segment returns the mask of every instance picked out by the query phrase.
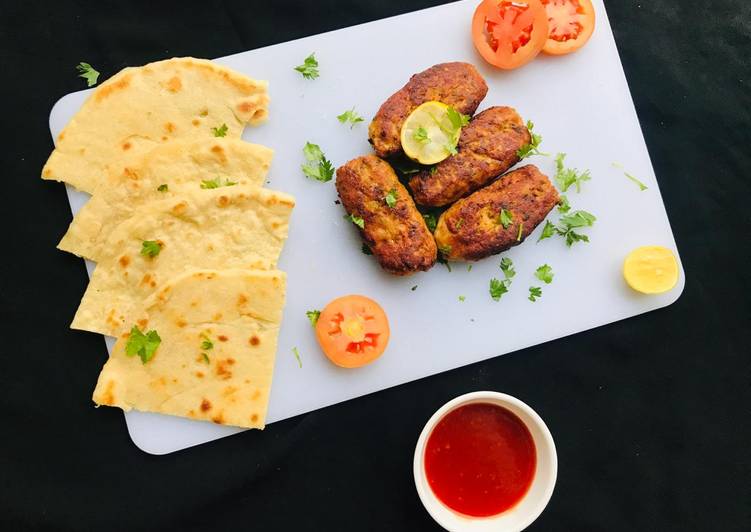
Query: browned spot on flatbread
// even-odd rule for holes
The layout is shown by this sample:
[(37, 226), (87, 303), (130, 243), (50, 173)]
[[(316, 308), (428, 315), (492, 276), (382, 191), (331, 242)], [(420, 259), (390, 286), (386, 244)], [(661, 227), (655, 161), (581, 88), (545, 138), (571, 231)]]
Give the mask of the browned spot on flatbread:
[(201, 402), (200, 407), (201, 411), (206, 412), (211, 409), (212, 406), (209, 400), (205, 398), (203, 398)]
[(130, 142), (125, 142), (124, 144), (123, 142), (122, 149), (125, 151), (129, 150), (132, 146)]
[(118, 91), (126, 89), (130, 85), (131, 74), (124, 75), (119, 81), (112, 83), (106, 83), (101, 86), (95, 91), (94, 96), (95, 101), (98, 103)]
[(167, 122), (164, 124), (164, 128), (166, 132), (171, 134), (172, 132), (173, 134), (176, 129), (176, 127), (174, 123), (170, 122)]
[(237, 306), (239, 307), (245, 305), (248, 301), (248, 300), (247, 296), (243, 294), (239, 294), (237, 300)]
[(114, 405), (114, 398), (113, 391), (115, 383), (112, 379), (108, 383), (104, 393), (102, 396), (101, 404), (110, 405)]
[(188, 416), (193, 417), (195, 417), (195, 411), (192, 409), (191, 408), (188, 412)]
[(126, 255), (122, 255), (118, 261), (122, 268), (127, 268), (130, 263), (130, 258)]
[(223, 424), (225, 420), (224, 421), (223, 413), (220, 412), (219, 414), (211, 418), (214, 423), (220, 424)]
[(143, 330), (147, 327), (148, 321), (147, 319), (139, 319), (137, 322), (137, 324), (141, 330)]
[(251, 398), (251, 400), (256, 400), (260, 398), (261, 394), (259, 390), (256, 390), (253, 394)]
[(177, 76), (173, 76), (167, 83), (167, 89), (171, 92), (175, 93), (181, 90), (182, 86), (181, 79)]
[(219, 360), (216, 365), (216, 374), (219, 378), (223, 380), (227, 380), (232, 377), (232, 373), (229, 368), (229, 367), (233, 365), (235, 361), (230, 358), (223, 360)]
[(151, 282), (152, 278), (150, 274), (148, 273), (146, 273), (143, 277), (141, 281), (141, 284), (148, 284)]
[(62, 131), (58, 136), (58, 141), (62, 141), (64, 139), (65, 135), (65, 131)]
[(204, 108), (199, 112), (199, 116), (204, 117), (208, 116), (209, 111), (208, 110), (207, 108)]
[(258, 415), (256, 414), (252, 414), (250, 418), (251, 422), (256, 423), (258, 420)]
[(192, 125), (197, 127), (198, 126), (200, 125), (200, 120), (198, 119), (193, 119), (192, 121)]
[(166, 136), (162, 136), (161, 139), (163, 141), (167, 141), (168, 139), (168, 137)]
[(220, 335), (217, 337), (219, 341), (224, 342), (228, 341), (228, 337), (224, 335)]
[(222, 313), (217, 313), (213, 316), (212, 321), (217, 321), (221, 320), (222, 316), (223, 316)]
[(181, 201), (173, 206), (171, 210), (173, 214), (178, 216), (183, 214), (187, 210), (188, 206), (187, 202), (183, 201)]
[(226, 397), (235, 393), (238, 389), (237, 387), (233, 386), (228, 386), (223, 390), (222, 391), (222, 395)]
[(50, 177), (52, 173), (50, 169), (48, 168), (44, 168), (43, 172), (43, 176), (46, 177)]
[(215, 145), (210, 148), (210, 151), (216, 154), (220, 154), (224, 152), (223, 148), (219, 145)]
[(258, 346), (260, 343), (260, 339), (255, 335), (254, 335), (250, 337), (249, 342), (251, 346)]
[(187, 322), (182, 318), (178, 318), (175, 322), (176, 326), (180, 328), (182, 328), (186, 326), (187, 324)]
[(198, 372), (195, 372), (195, 376), (199, 378), (203, 378), (204, 377), (204, 373), (200, 371), (196, 371)]
[(230, 201), (229, 197), (225, 195), (223, 195), (218, 198), (217, 203), (219, 207), (225, 207), (229, 205)]

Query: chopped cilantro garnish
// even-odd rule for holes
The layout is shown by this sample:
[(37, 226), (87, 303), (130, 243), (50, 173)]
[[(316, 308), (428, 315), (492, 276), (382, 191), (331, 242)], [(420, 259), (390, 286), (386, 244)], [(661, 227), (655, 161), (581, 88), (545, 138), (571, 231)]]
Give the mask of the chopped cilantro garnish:
[(214, 136), (217, 137), (225, 137), (228, 131), (228, 127), (225, 122), (221, 126), (217, 127), (212, 127), (211, 130)]
[(520, 160), (522, 160), (528, 157), (538, 155), (543, 156), (547, 156), (550, 154), (539, 151), (539, 148), (542, 141), (542, 136), (533, 132), (534, 124), (532, 121), (527, 121), (526, 126), (530, 133), (531, 139), (530, 143), (519, 149), (516, 153)]
[(423, 127), (419, 127), (414, 131), (413, 136), (414, 140), (421, 143), (426, 144), (430, 142), (430, 138), (429, 138), (427, 130)]
[(365, 225), (365, 222), (363, 218), (353, 214), (349, 214), (351, 215), (345, 215), (344, 218), (349, 220), (356, 225), (362, 229), (364, 229)]
[(306, 142), (303, 151), (307, 163), (301, 166), (303, 173), (308, 177), (323, 182), (328, 182), (333, 178), (334, 172), (334, 168), (331, 162), (327, 159), (319, 146), (310, 142)]
[(426, 213), (422, 215), (428, 228), (431, 233), (435, 231), (437, 223), (436, 216), (431, 213)]
[(559, 212), (564, 214), (569, 212), (571, 208), (568, 199), (566, 195), (561, 195), (560, 198), (559, 204), (557, 209)]
[(227, 186), (233, 186), (237, 184), (237, 183), (225, 178), (224, 182), (219, 176), (211, 180), (202, 180), (200, 187), (202, 189), (214, 189)]
[(544, 264), (536, 269), (535, 273), (535, 277), (542, 281), (546, 284), (550, 284), (553, 280), (554, 274), (552, 268), (548, 264)]
[(502, 207), (499, 217), (499, 222), (505, 230), (510, 226), (513, 221), (513, 214), (509, 211)]
[(523, 233), (523, 222), (519, 224), (519, 227), (517, 237), (517, 242), (521, 242)]
[(503, 257), (500, 263), (500, 268), (504, 273), (505, 278), (509, 280), (514, 277), (516, 273), (513, 264), (512, 260), (506, 257)]
[(352, 109), (348, 110), (337, 116), (340, 123), (350, 123), (351, 130), (354, 126), (354, 125), (365, 120), (355, 112), (354, 106)]
[(312, 53), (304, 59), (304, 63), (294, 68), (295, 71), (300, 72), (305, 79), (315, 79), (319, 77), (319, 73), (318, 68), (319, 64), (315, 57), (314, 53)]
[(292, 350), (293, 353), (298, 363), (300, 369), (301, 367), (302, 369), (302, 361), (297, 347), (293, 347)]
[(466, 299), (466, 297), (462, 295), (458, 296), (458, 298), (459, 302), (464, 302)]
[(493, 300), (498, 301), (501, 299), (502, 295), (508, 292), (508, 287), (510, 284), (510, 280), (506, 279), (502, 281), (495, 278), (491, 278), (489, 286), (489, 291), (490, 295)]
[(100, 73), (96, 70), (89, 64), (85, 62), (80, 62), (76, 67), (77, 71), (79, 72), (78, 76), (85, 79), (88, 87), (90, 87), (96, 84), (98, 80)]
[(166, 184), (162, 184), (157, 187), (157, 191), (161, 192), (165, 192), (169, 190), (168, 185)]
[(306, 311), (306, 315), (309, 320), (311, 324), (311, 326), (315, 327), (317, 323), (320, 316), (321, 312), (320, 310), (312, 310), (310, 311)]
[(158, 256), (161, 250), (162, 246), (158, 241), (147, 240), (142, 242), (142, 246), (140, 254), (146, 257), (152, 258)]
[(393, 208), (396, 204), (398, 200), (397, 191), (395, 188), (389, 191), (384, 198), (385, 203), (389, 206), (387, 207)]
[(138, 355), (144, 365), (152, 359), (156, 350), (161, 343), (161, 339), (156, 330), (148, 331), (145, 335), (137, 326), (133, 326), (130, 332), (125, 349), (127, 356), (133, 356)]
[(566, 192), (571, 186), (575, 186), (577, 192), (581, 192), (581, 184), (585, 181), (589, 181), (591, 177), (589, 170), (580, 173), (576, 168), (565, 168), (563, 164), (566, 154), (564, 153), (558, 153), (555, 160), (557, 169), (555, 177), (555, 181), (562, 192)]
[(201, 354), (204, 360), (207, 364), (210, 364), (210, 359), (207, 353), (203, 352)]
[(533, 302), (535, 302), (537, 298), (541, 297), (542, 295), (542, 291), (541, 287), (537, 287), (531, 286), (529, 288), (529, 295), (528, 299)]

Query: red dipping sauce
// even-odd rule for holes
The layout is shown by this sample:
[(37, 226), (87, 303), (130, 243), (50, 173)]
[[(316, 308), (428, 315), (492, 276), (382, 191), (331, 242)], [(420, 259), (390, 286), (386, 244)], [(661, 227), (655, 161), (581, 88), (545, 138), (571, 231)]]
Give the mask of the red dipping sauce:
[(436, 497), (454, 511), (470, 516), (481, 517), (497, 515), (511, 508), (521, 500), (530, 488), (536, 469), (536, 450), (531, 433), (524, 423), (515, 414), (503, 407), (488, 403), (472, 403), (457, 408), (445, 415), (437, 424), (427, 440), (424, 463), (427, 480)]

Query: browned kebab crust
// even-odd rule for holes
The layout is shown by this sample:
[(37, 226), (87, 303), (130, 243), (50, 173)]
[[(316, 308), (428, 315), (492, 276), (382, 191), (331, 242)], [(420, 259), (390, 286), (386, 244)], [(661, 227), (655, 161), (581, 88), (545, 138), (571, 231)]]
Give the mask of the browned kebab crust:
[(469, 63), (459, 62), (449, 62), (435, 65), (422, 72), (413, 75), (404, 87), (387, 99), (378, 110), (369, 127), (369, 139), (377, 155), (381, 157), (388, 157), (401, 151), (400, 133), (404, 121), (415, 108), (428, 101), (439, 101), (451, 106), (461, 113), (472, 116), (488, 91), (487, 84), (475, 67)]
[(408, 182), (416, 203), (427, 206), (445, 206), (486, 185), (496, 177), (506, 171), (519, 161), (518, 150), (531, 142), (531, 135), (519, 114), (513, 108), (496, 106), (488, 108), (480, 113), (462, 130), (457, 147), (458, 153), (436, 165), (432, 171), (421, 171)]
[[(365, 225), (360, 231), (366, 243), (384, 270), (395, 275), (406, 275), (419, 271), (426, 271), (435, 264), (437, 257), (437, 248), (435, 242), (422, 217), (405, 187), (399, 181), (392, 167), (386, 162), (374, 155), (367, 155), (353, 159), (337, 169), (336, 176), (336, 187), (343, 206), (348, 214), (363, 218)], [(392, 189), (396, 192), (397, 203), (392, 207), (387, 206), (385, 198)]]
[[(560, 200), (559, 194), (548, 178), (533, 165), (526, 165), (507, 174), (490, 185), (457, 202), (442, 214), (438, 221), (435, 233), (435, 238), (439, 248), (447, 260), (460, 260), (475, 261), (504, 251), (522, 242), (541, 223)], [(500, 221), (501, 208), (511, 213), (512, 222), (505, 230)], [(522, 237), (518, 239), (520, 222), (522, 225)]]

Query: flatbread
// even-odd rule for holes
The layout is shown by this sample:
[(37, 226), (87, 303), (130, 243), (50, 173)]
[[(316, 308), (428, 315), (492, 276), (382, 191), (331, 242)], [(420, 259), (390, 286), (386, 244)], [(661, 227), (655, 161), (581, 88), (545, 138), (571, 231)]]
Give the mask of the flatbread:
[[(279, 330), (285, 298), (285, 273), (277, 271), (221, 270), (201, 270), (188, 272), (164, 285), (139, 311), (140, 331), (155, 330), (162, 339), (152, 358), (144, 364), (139, 356), (128, 356), (125, 349), (129, 334), (125, 333), (119, 337), (99, 377), (92, 399), (98, 405), (116, 406), (126, 411), (133, 409), (211, 421), (221, 424), (263, 429), (265, 423)], [(213, 346), (206, 350), (203, 341), (209, 341)]]
[(212, 129), (227, 125), (226, 137), (239, 138), (246, 123), (256, 124), (266, 119), (269, 100), (266, 81), (256, 81), (230, 69), (206, 60), (187, 57), (166, 60), (124, 69), (98, 87), (89, 97), (58, 137), (57, 144), (42, 171), (42, 178), (66, 182), (83, 191), (93, 193), (98, 183), (111, 171), (118, 172), (129, 165), (129, 160), (150, 150), (160, 143), (180, 138), (209, 138), (213, 136)]
[[(295, 200), (286, 194), (256, 187), (239, 185), (208, 190), (197, 189), (174, 197), (145, 204), (113, 231), (104, 247), (107, 254), (100, 259), (70, 327), (117, 337), (131, 328), (134, 316), (142, 307), (143, 302), (165, 282), (191, 268), (221, 269), (240, 268), (267, 270), (275, 269), (288, 229), (289, 218)], [(141, 254), (143, 241), (159, 241), (162, 250), (153, 259)]]
[[(202, 181), (215, 179), (230, 180), (241, 185), (262, 185), (268, 171), (274, 151), (261, 145), (246, 143), (239, 139), (213, 138), (197, 140), (177, 140), (159, 145), (141, 157), (139, 161), (117, 173), (110, 175), (97, 186), (92, 197), (76, 215), (67, 232), (58, 245), (59, 249), (96, 261), (100, 260), (103, 252), (102, 247), (117, 224), (128, 218), (142, 205), (150, 201), (167, 198), (186, 190), (199, 189)], [(161, 185), (166, 185), (166, 191), (157, 190)]]

